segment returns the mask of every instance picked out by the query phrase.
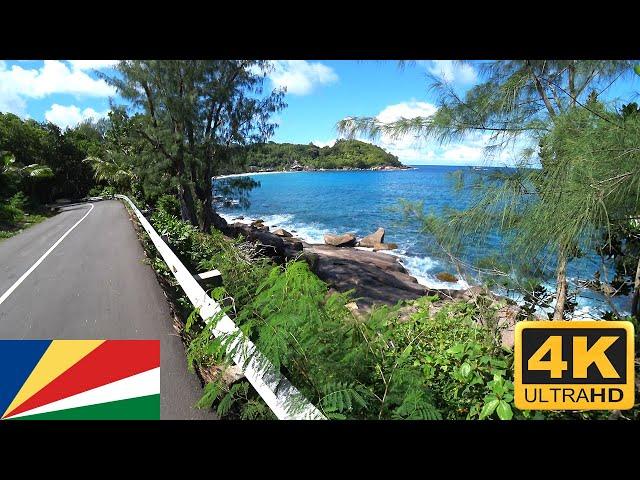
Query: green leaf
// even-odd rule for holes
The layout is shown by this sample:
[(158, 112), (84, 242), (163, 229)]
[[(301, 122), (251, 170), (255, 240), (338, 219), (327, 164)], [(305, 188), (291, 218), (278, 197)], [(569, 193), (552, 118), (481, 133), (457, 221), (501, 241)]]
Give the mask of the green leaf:
[(480, 414), (481, 419), (489, 417), (496, 409), (501, 400), (495, 399), (484, 404), (484, 405)]
[(502, 420), (511, 420), (513, 416), (513, 413), (510, 404), (506, 402), (502, 399), (498, 404), (496, 410), (498, 417)]
[(502, 382), (494, 382), (492, 386), (492, 391), (498, 396), (502, 396), (505, 391), (504, 386), (503, 388)]
[(401, 355), (398, 361), (398, 364), (403, 364), (409, 357), (411, 353), (413, 348), (412, 345), (408, 345), (404, 350)]
[(467, 377), (471, 374), (471, 365), (465, 361), (460, 368), (460, 372), (462, 376), (466, 378)]
[(502, 369), (506, 368), (507, 365), (505, 361), (500, 359), (494, 358), (493, 357), (490, 361), (491, 365)]
[(640, 75), (640, 64), (638, 64), (634, 66), (634, 72), (638, 75)]
[(328, 417), (333, 420), (345, 420), (347, 419), (346, 415), (340, 413), (334, 412), (326, 414)]

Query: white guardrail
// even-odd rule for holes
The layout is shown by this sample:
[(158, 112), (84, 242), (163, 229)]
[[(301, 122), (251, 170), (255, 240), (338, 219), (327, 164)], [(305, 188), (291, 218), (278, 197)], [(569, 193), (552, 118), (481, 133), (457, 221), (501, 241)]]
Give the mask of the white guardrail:
[[(148, 234), (158, 251), (191, 302), (199, 311), (201, 317), (207, 324), (214, 318), (221, 318), (211, 330), (212, 334), (217, 337), (221, 335), (238, 335), (236, 339), (228, 348), (236, 364), (242, 368), (245, 376), (261, 397), (280, 420), (325, 420), (324, 415), (299, 392), (269, 361), (266, 357), (256, 350), (256, 346), (244, 335), (227, 315), (220, 315), (221, 309), (220, 305), (212, 299), (173, 252), (131, 200), (125, 195), (115, 195), (116, 197), (126, 201), (133, 210), (142, 226)], [(243, 342), (240, 348), (232, 348), (239, 342)]]

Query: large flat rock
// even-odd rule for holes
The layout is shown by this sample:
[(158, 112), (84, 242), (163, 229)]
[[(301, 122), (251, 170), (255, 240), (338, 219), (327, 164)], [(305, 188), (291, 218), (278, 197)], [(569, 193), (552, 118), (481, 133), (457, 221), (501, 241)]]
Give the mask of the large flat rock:
[(392, 305), (401, 300), (410, 300), (418, 298), (424, 295), (436, 293), (419, 284), (416, 279), (407, 272), (396, 256), (351, 248), (345, 248), (322, 245), (303, 243), (305, 252), (316, 254), (318, 259), (314, 269), (315, 273), (337, 291), (343, 292), (348, 290), (355, 289), (354, 295), (359, 308), (369, 308), (374, 304), (387, 304)]

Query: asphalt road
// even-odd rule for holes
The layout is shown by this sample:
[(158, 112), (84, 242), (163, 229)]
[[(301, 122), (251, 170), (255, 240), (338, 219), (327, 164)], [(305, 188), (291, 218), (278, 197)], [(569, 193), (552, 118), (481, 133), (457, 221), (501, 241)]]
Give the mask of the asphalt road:
[(151, 267), (142, 262), (145, 256), (124, 206), (117, 200), (66, 206), (59, 214), (8, 239), (0, 241), (0, 299), (77, 221), (82, 220), (50, 253), (0, 304), (0, 338), (9, 339), (161, 339), (161, 419), (215, 419), (215, 413), (193, 408), (203, 391), (195, 374), (188, 372), (185, 353), (181, 340), (174, 328), (168, 303)]

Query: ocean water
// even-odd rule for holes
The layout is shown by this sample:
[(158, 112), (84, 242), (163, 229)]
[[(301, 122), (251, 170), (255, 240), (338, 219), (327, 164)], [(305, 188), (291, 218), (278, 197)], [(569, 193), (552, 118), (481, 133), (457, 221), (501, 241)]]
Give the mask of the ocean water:
[[(384, 253), (398, 256), (405, 267), (424, 285), (434, 288), (468, 288), (468, 284), (462, 280), (454, 283), (442, 282), (436, 278), (436, 273), (444, 271), (456, 273), (444, 254), (421, 232), (419, 224), (405, 222), (401, 213), (396, 210), (401, 198), (410, 201), (424, 201), (425, 210), (441, 214), (446, 207), (466, 208), (472, 200), (471, 196), (454, 192), (451, 174), (457, 170), (466, 170), (470, 173), (477, 173), (469, 167), (437, 166), (418, 166), (411, 170), (387, 171), (339, 171), (274, 173), (248, 175), (261, 184), (247, 194), (248, 205), (217, 205), (219, 213), (228, 221), (238, 216), (245, 216), (245, 222), (260, 218), (267, 225), (281, 227), (312, 243), (323, 243), (323, 234), (354, 232), (359, 238), (373, 232), (379, 227), (385, 227), (385, 241), (398, 244), (398, 249)], [(578, 299), (578, 315), (596, 314), (610, 309), (599, 294), (582, 290)], [(594, 259), (584, 258), (570, 265), (568, 275), (571, 281), (577, 277), (590, 278), (597, 267)], [(464, 261), (472, 262), (486, 255), (499, 253), (499, 238), (493, 238), (485, 246), (473, 245)], [(629, 299), (616, 299), (617, 308), (625, 312), (629, 307)], [(548, 272), (547, 285), (553, 290), (552, 272)]]

